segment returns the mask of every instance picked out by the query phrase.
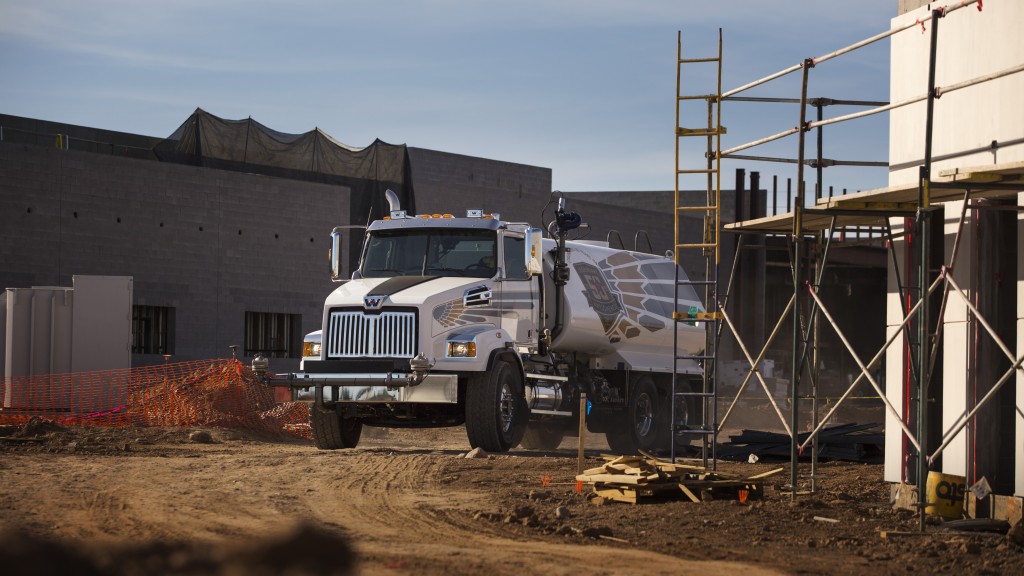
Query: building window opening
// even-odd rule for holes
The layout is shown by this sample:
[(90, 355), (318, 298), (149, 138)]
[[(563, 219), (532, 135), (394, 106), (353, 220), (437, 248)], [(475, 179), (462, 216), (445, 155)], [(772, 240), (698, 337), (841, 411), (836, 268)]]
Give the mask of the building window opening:
[(245, 337), (243, 354), (250, 357), (259, 354), (269, 358), (299, 358), (302, 340), (301, 325), (302, 316), (297, 314), (252, 312), (245, 311)]
[(132, 317), (132, 354), (174, 354), (174, 308), (157, 306), (134, 305)]

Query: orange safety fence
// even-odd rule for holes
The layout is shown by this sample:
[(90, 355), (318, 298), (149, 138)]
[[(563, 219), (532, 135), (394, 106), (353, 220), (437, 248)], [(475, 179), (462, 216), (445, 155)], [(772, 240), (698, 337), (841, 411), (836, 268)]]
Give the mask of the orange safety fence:
[(306, 438), (310, 438), (308, 406), (298, 402), (275, 403), (273, 390), (264, 385), (247, 366), (232, 358), (171, 363), (128, 369), (4, 378), (0, 395), (0, 424), (23, 424), (34, 416), (47, 418), (66, 425), (187, 427), (192, 426), (211, 426), (250, 430)]

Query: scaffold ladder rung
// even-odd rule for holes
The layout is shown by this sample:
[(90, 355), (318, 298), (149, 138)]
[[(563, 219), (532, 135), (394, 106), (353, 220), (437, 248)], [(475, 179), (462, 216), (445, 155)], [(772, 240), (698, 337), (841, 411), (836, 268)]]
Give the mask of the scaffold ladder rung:
[(702, 321), (713, 320), (721, 320), (723, 315), (719, 312), (715, 311), (716, 312), (698, 312), (694, 313), (684, 312), (673, 312), (673, 318), (680, 320), (698, 320)]
[(712, 136), (719, 136), (728, 132), (726, 128), (727, 127), (720, 126), (716, 127), (698, 128), (691, 128), (677, 127), (676, 132), (677, 136), (689, 137)]
[(678, 211), (703, 211), (718, 210), (718, 206), (707, 205), (709, 206), (677, 206), (676, 209)]
[(677, 100), (717, 100), (718, 96), (715, 94), (707, 94), (705, 95), (683, 95), (677, 96)]

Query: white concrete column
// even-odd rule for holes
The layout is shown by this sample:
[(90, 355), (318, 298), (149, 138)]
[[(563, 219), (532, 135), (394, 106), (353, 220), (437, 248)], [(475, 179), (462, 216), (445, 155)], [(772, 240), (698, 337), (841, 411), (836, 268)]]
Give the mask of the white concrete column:
[[(969, 326), (969, 310), (961, 297), (951, 292), (948, 297), (943, 321), (942, 354), (943, 367), (942, 426), (944, 435), (967, 409), (969, 374)], [(971, 222), (972, 213), (968, 211), (961, 235), (953, 279), (968, 292), (974, 290), (973, 269), (974, 259), (973, 255), (975, 230)], [(946, 448), (942, 456), (942, 472), (948, 474), (967, 475), (967, 431), (965, 427)], [(951, 258), (963, 203), (963, 201), (945, 203), (944, 250), (944, 262), (948, 264)]]
[[(903, 482), (905, 478), (905, 467), (906, 455), (903, 449), (903, 434), (899, 421), (890, 411), (885, 410), (885, 421), (884, 480), (888, 482)], [(885, 393), (888, 400), (901, 414), (905, 413), (903, 400), (904, 374), (904, 337), (900, 337), (888, 350), (885, 357)], [(894, 269), (890, 260), (888, 266), (886, 332), (887, 341), (899, 327), (903, 320), (902, 304)], [(892, 242), (901, 277), (906, 275), (905, 241), (900, 238)], [(893, 234), (898, 236), (904, 229), (904, 218), (889, 218)]]
[[(1016, 377), (1015, 428), (1014, 456), (1015, 460), (1015, 496), (1024, 496), (1024, 374), (1018, 370)], [(1018, 211), (1017, 262), (1017, 345), (1016, 353), (1018, 357), (1024, 354), (1024, 245), (1024, 213)], [(1019, 193), (1018, 198), (1018, 206), (1024, 205), (1024, 193)]]

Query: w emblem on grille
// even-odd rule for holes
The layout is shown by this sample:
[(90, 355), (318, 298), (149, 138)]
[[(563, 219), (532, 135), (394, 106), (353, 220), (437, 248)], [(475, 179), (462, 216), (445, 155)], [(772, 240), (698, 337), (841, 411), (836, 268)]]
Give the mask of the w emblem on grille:
[(367, 309), (375, 310), (381, 307), (384, 300), (384, 296), (364, 296), (364, 308)]

